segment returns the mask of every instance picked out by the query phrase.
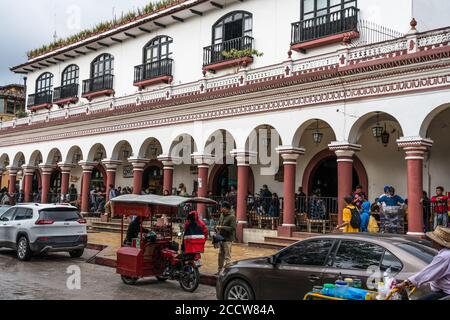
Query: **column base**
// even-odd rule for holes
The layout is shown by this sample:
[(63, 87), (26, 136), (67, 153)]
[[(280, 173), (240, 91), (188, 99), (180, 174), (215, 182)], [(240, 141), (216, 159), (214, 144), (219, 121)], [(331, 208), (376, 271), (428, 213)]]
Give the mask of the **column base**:
[(283, 225), (278, 227), (278, 236), (281, 237), (292, 237), (294, 232), (298, 231), (297, 230), (297, 227), (294, 225)]
[(88, 216), (89, 214), (89, 212), (80, 212), (81, 216), (84, 217)]
[(244, 243), (244, 230), (247, 226), (248, 223), (246, 222), (241, 222), (239, 221), (237, 225), (236, 232), (236, 236), (238, 244), (239, 243)]

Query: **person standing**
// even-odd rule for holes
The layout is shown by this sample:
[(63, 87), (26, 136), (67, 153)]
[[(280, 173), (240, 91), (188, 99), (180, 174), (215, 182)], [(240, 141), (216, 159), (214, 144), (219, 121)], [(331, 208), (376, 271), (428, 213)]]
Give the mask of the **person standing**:
[(433, 226), (435, 230), (438, 226), (448, 227), (448, 197), (444, 195), (444, 188), (442, 187), (437, 187), (436, 190), (436, 195), (430, 199), (433, 207), (434, 215), (434, 224)]
[(434, 232), (430, 232), (426, 234), (428, 238), (432, 240), (433, 245), (439, 252), (437, 256), (435, 256), (430, 265), (417, 274), (412, 276), (407, 280), (397, 285), (396, 287), (401, 290), (414, 285), (417, 289), (424, 285), (429, 284), (432, 292), (429, 294), (418, 299), (421, 300), (438, 300), (446, 297), (450, 295), (450, 229), (438, 226)]
[(430, 231), (431, 211), (431, 204), (430, 200), (426, 191), (423, 191), (423, 196), (421, 200), (421, 202), (423, 209), (423, 213), (424, 231), (426, 232)]
[(363, 232), (368, 232), (368, 229), (370, 217), (371, 203), (367, 200), (367, 196), (363, 191), (360, 195), (360, 200), (362, 204), (361, 207), (361, 224), (360, 231)]
[(356, 233), (360, 232), (361, 219), (359, 211), (353, 203), (353, 196), (346, 196), (344, 199), (346, 206), (343, 211), (343, 223), (337, 226), (337, 231), (342, 229), (344, 233)]
[(231, 210), (231, 205), (227, 202), (223, 202), (221, 206), (221, 216), (217, 225), (216, 228), (217, 233), (224, 239), (220, 244), (220, 248), (218, 259), (218, 273), (227, 265), (231, 262), (232, 245), (236, 238), (236, 218), (234, 214)]

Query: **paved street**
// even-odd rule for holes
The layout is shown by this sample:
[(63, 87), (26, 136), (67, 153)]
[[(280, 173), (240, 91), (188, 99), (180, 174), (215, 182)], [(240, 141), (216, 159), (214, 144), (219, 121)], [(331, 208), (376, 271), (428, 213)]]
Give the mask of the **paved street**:
[[(115, 274), (115, 270), (110, 268), (90, 264), (85, 262), (97, 252), (88, 250), (81, 259), (71, 259), (67, 254), (53, 254), (46, 257), (35, 257), (31, 262), (23, 263), (17, 261), (13, 252), (6, 250), (0, 250), (0, 300), (11, 299), (34, 299), (51, 300), (55, 299), (76, 300), (111, 300), (192, 300), (215, 299), (215, 288), (206, 286), (202, 286), (193, 294), (183, 292), (177, 282), (160, 283), (153, 279), (145, 280), (132, 287), (123, 284), (119, 276)], [(73, 265), (80, 267), (81, 271), (81, 290), (68, 290), (66, 283), (70, 275), (66, 273), (68, 267)]]

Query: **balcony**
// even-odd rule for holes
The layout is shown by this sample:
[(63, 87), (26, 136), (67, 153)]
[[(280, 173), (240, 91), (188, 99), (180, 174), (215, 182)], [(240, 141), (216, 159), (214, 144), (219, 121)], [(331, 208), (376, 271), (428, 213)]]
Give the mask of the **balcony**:
[(87, 99), (90, 101), (96, 97), (105, 96), (109, 96), (114, 95), (115, 92), (113, 88), (114, 86), (114, 75), (110, 74), (105, 75), (96, 77), (89, 79), (83, 81), (83, 92), (82, 97)]
[(355, 7), (350, 7), (332, 13), (294, 23), (292, 25), (292, 30), (291, 49), (302, 52), (308, 49), (349, 40), (359, 37), (358, 26), (358, 21), (359, 9)]
[(42, 109), (50, 109), (52, 106), (52, 100), (53, 92), (50, 90), (46, 90), (48, 91), (45, 91), (34, 94), (28, 96), (28, 108), (32, 111), (36, 111)]
[(146, 63), (135, 67), (134, 76), (134, 86), (139, 87), (141, 90), (146, 87), (152, 85), (160, 83), (171, 83), (173, 79), (172, 75), (172, 71), (173, 59), (167, 58), (158, 61)]
[(203, 53), (203, 70), (213, 72), (233, 66), (242, 65), (247, 65), (253, 62), (253, 56), (248, 56), (237, 58), (228, 58), (224, 57), (222, 53), (229, 51), (234, 49), (239, 51), (244, 50), (253, 50), (253, 43), (254, 39), (248, 35), (243, 37), (237, 38), (213, 45), (204, 48)]
[(53, 100), (54, 103), (61, 106), (67, 104), (75, 103), (78, 102), (78, 97), (79, 85), (77, 84), (71, 84), (63, 86), (54, 89)]

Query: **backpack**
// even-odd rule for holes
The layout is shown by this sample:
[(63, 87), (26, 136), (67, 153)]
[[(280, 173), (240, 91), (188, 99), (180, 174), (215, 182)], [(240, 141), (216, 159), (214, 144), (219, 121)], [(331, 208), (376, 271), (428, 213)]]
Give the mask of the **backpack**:
[(361, 217), (359, 212), (357, 208), (350, 209), (351, 213), (351, 219), (350, 223), (351, 227), (355, 229), (359, 229), (361, 225)]

